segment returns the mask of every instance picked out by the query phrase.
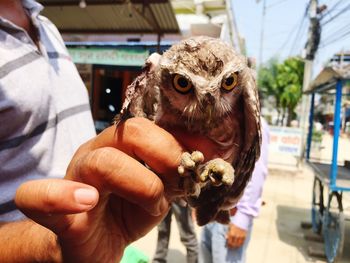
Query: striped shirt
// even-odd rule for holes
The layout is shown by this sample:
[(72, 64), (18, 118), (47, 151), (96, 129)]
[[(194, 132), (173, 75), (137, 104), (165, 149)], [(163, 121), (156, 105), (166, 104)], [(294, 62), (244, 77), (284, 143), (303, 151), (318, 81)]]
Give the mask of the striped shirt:
[(63, 177), (68, 164), (78, 146), (95, 135), (86, 88), (81, 80), (74, 64), (70, 58), (63, 41), (57, 29), (47, 18), (39, 15), (43, 7), (33, 0), (22, 0), (23, 5), (30, 16), (39, 33), (39, 50), (24, 30), (0, 16), (0, 221), (18, 220), (24, 216), (16, 208), (13, 201), (16, 189), (24, 181), (49, 177)]

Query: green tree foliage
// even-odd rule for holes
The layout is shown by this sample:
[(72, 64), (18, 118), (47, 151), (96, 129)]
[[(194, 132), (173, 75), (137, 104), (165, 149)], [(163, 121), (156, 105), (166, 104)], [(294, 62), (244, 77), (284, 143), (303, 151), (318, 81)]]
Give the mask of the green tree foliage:
[(258, 72), (258, 84), (259, 90), (263, 93), (264, 97), (264, 98), (271, 97), (274, 99), (275, 108), (278, 114), (277, 123), (280, 119), (281, 111), (280, 98), (283, 91), (278, 85), (277, 80), (278, 72), (278, 68), (279, 62), (277, 58), (271, 58), (267, 63), (267, 64), (260, 68)]
[(279, 66), (277, 81), (279, 86), (283, 87), (283, 92), (280, 98), (281, 102), (280, 102), (284, 110), (284, 113), (287, 113), (287, 126), (290, 126), (290, 122), (296, 115), (294, 111), (302, 96), (302, 91), (304, 68), (304, 61), (299, 58), (292, 57), (284, 61), (284, 63)]
[(287, 117), (287, 125), (289, 126), (292, 119), (295, 118), (295, 109), (302, 96), (302, 90), (304, 66), (303, 60), (297, 57), (292, 57), (287, 59), (283, 63), (279, 63), (277, 58), (270, 59), (266, 65), (260, 68), (258, 75), (258, 86), (265, 96), (274, 98), (275, 107), (278, 113), (278, 117), (277, 124), (282, 124), (286, 115)]

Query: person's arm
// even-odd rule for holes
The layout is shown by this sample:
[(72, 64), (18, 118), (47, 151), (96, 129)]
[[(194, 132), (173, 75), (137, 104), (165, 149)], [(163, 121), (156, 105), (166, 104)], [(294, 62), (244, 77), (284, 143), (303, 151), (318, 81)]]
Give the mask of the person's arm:
[(261, 196), (266, 175), (267, 175), (267, 166), (263, 163), (262, 159), (259, 159), (255, 166), (255, 168), (253, 172), (252, 177), (247, 186), (242, 197), (239, 201), (237, 205), (237, 211), (233, 217), (231, 217), (231, 222), (242, 229), (247, 230), (251, 224), (254, 217), (258, 216), (261, 205)]
[(261, 205), (261, 198), (263, 187), (264, 182), (266, 177), (268, 173), (268, 153), (269, 133), (269, 129), (266, 121), (262, 119), (262, 136), (261, 155), (258, 161), (256, 162), (252, 177), (247, 186), (242, 197), (238, 203), (236, 212), (234, 216), (231, 216), (231, 221), (227, 235), (227, 241), (228, 247), (235, 248), (242, 246), (244, 242), (249, 228), (253, 220), (259, 213)]
[(236, 211), (234, 215), (230, 217), (230, 223), (227, 235), (227, 246), (230, 248), (237, 248), (242, 246), (246, 238), (247, 232), (249, 228), (252, 223), (253, 218), (258, 215), (261, 203), (261, 195), (263, 186), (264, 178), (264, 170), (260, 160), (256, 164), (252, 177), (248, 184), (240, 201), (238, 202)]
[(53, 232), (30, 220), (24, 220), (22, 221), (8, 223), (6, 222), (0, 223), (0, 262), (61, 262), (61, 252), (57, 241), (57, 237)]
[[(179, 177), (177, 170), (184, 148), (178, 142), (175, 137), (146, 119), (136, 118), (127, 120), (117, 127), (110, 127), (93, 139), (81, 146), (73, 158), (68, 168), (66, 179), (50, 179), (31, 181), (22, 184), (17, 191), (16, 198), (16, 205), (31, 219), (53, 231), (57, 236), (58, 246), (51, 250), (47, 246), (55, 245), (55, 237), (44, 231), (35, 231), (37, 225), (34, 226), (33, 236), (31, 231), (25, 237), (20, 228), (11, 228), (10, 242), (6, 242), (10, 232), (1, 235), (0, 247), (2, 251), (12, 250), (15, 254), (14, 243), (19, 242), (18, 247), (25, 249), (21, 262), (31, 261), (32, 257), (37, 257), (43, 251), (47, 251), (49, 257), (55, 258), (60, 247), (64, 262), (117, 262), (122, 257), (124, 249), (127, 245), (143, 236), (161, 221), (168, 211), (169, 205), (167, 198), (178, 191)], [(212, 149), (208, 144), (207, 139), (182, 136), (181, 143), (190, 150), (195, 145), (199, 145), (198, 149), (210, 158), (210, 153), (206, 149)], [(0, 262), (15, 261), (10, 258), (3, 259), (0, 252)], [(7, 255), (16, 259), (17, 254)], [(146, 163), (151, 169), (147, 169), (142, 163)], [(46, 245), (47, 238), (53, 242)]]

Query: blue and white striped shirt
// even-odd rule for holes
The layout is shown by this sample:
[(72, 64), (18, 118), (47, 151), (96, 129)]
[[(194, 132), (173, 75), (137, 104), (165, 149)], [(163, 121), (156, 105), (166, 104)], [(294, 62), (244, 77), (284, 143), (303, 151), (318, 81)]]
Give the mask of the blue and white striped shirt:
[(43, 7), (33, 0), (22, 0), (23, 6), (27, 11), (39, 33), (39, 49), (23, 29), (0, 16), (0, 221), (5, 221), (18, 219), (24, 216), (16, 208), (13, 201), (16, 189), (24, 181), (48, 177), (63, 177), (69, 162), (78, 146), (95, 135), (95, 132), (91, 115), (87, 91), (67, 51), (63, 41), (56, 27), (46, 18), (39, 15)]

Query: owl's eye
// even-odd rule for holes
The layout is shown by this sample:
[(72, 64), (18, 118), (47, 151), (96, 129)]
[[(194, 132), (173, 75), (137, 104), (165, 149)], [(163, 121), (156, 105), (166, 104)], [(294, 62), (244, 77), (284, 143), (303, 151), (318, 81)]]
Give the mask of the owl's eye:
[(176, 74), (173, 79), (173, 85), (175, 89), (175, 90), (181, 93), (187, 93), (191, 90), (193, 86), (192, 83), (183, 76), (178, 74)]
[(221, 85), (224, 90), (229, 91), (233, 90), (237, 85), (238, 83), (238, 73), (233, 73), (227, 78), (223, 80), (222, 85)]

